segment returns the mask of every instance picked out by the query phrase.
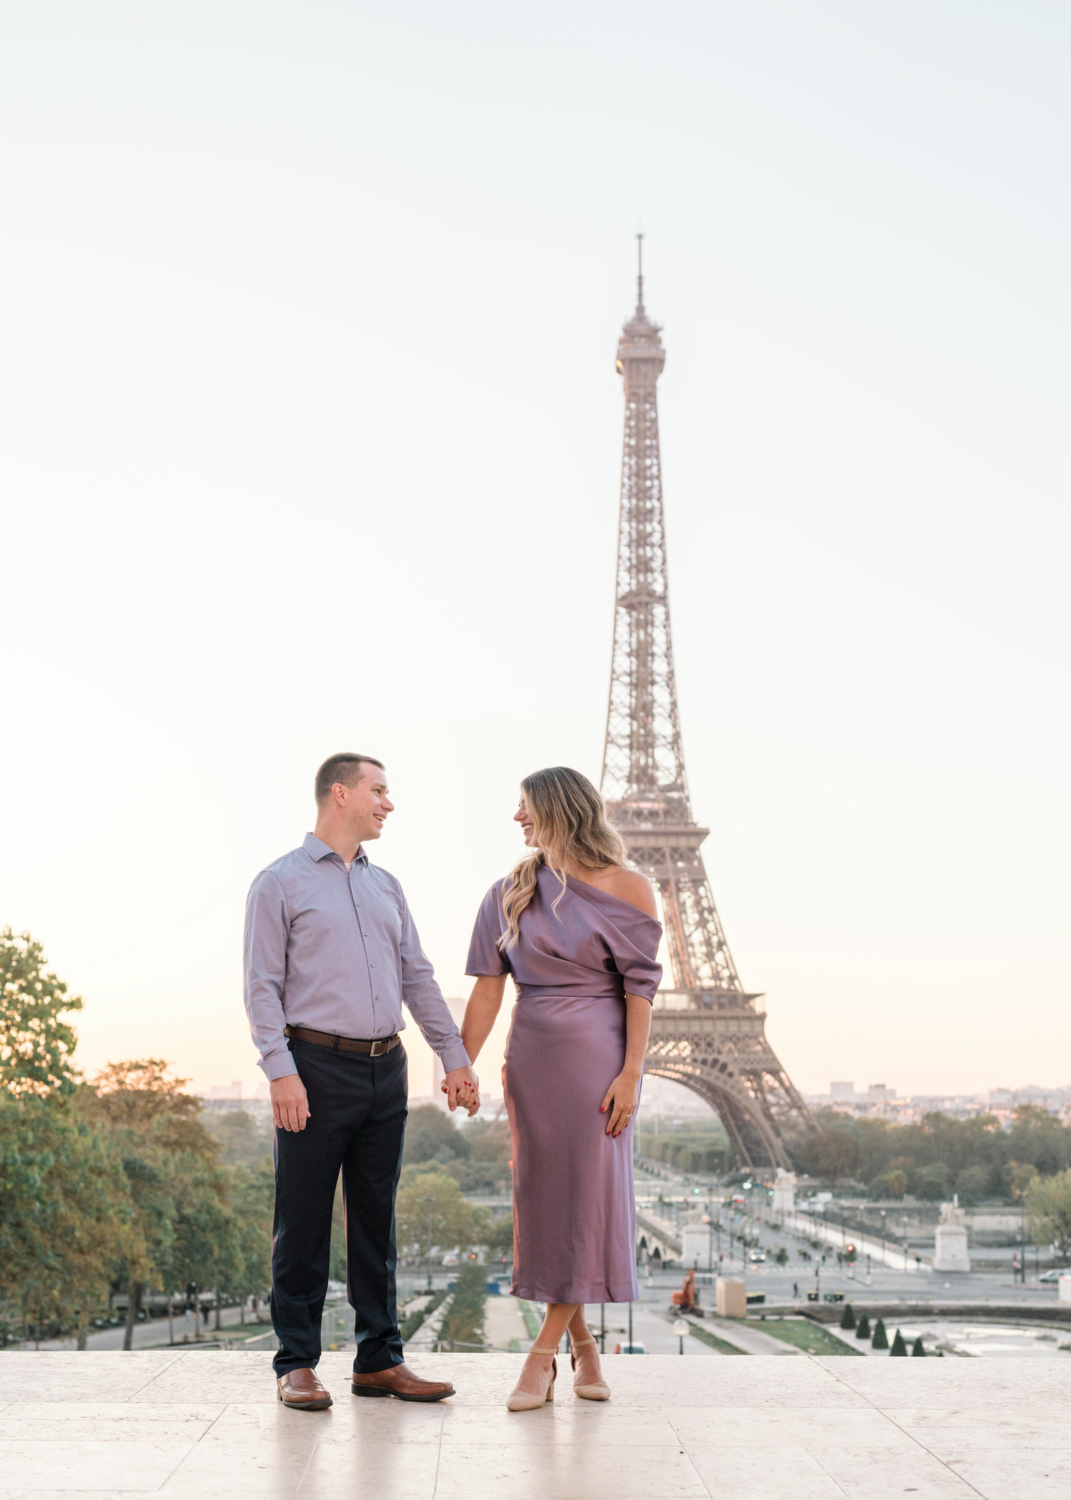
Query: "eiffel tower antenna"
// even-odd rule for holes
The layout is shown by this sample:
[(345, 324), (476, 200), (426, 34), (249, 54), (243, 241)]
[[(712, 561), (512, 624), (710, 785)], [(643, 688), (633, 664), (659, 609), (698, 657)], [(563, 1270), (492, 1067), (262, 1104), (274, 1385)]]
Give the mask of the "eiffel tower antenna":
[(812, 1124), (809, 1112), (765, 1037), (763, 995), (745, 991), (731, 955), (699, 849), (710, 830), (698, 825), (692, 813), (681, 740), (670, 623), (656, 385), (665, 363), (660, 326), (649, 320), (643, 303), (642, 233), (638, 234), (637, 310), (623, 328), (617, 351), (617, 369), (624, 381), (625, 409), (614, 640), (602, 783), (611, 818), (626, 840), (631, 861), (659, 888), (674, 985), (656, 997), (645, 1070), (693, 1088), (719, 1113), (740, 1167), (789, 1167), (784, 1133)]

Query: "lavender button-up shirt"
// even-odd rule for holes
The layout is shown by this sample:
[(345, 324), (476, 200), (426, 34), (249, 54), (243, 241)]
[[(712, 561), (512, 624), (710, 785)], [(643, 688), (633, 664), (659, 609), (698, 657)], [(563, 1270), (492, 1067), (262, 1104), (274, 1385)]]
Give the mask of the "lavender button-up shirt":
[(340, 856), (310, 832), (301, 846), (278, 859), (255, 878), (247, 899), (244, 950), (244, 996), (251, 1032), (261, 1058), (259, 1065), (269, 1080), (297, 1072), (283, 1032), (286, 1023), (357, 1039), (380, 1040), (404, 1029), (403, 999), (446, 1072), (470, 1062), (419, 938), (398, 880), (380, 867), (370, 865), (362, 846), (349, 872)]

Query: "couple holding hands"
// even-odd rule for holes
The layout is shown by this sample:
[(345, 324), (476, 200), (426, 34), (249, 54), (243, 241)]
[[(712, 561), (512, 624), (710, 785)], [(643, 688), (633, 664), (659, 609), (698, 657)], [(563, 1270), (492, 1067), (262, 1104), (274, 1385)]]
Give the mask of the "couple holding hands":
[(403, 1001), (443, 1066), (449, 1107), (476, 1114), (481, 1101), (473, 1065), (496, 1020), (509, 976), (517, 989), (502, 1078), (513, 1143), (514, 1257), (512, 1294), (546, 1304), (545, 1319), (507, 1403), (511, 1410), (530, 1410), (553, 1398), (557, 1347), (567, 1327), (572, 1341), (575, 1394), (598, 1401), (609, 1397), (584, 1304), (635, 1300), (637, 1291), (631, 1133), (660, 967), (656, 959), (661, 932), (652, 886), (627, 866), (624, 842), (607, 819), (601, 795), (582, 774), (559, 766), (524, 779), (516, 820), (528, 851), (510, 874), (491, 886), (477, 913), (466, 969), (475, 979), (460, 1033), (444, 1001), (397, 879), (368, 860), (365, 844), (380, 837), (392, 804), (383, 765), (371, 756), (345, 753), (330, 757), (316, 774), (316, 830), (257, 876), (248, 895), (245, 932), (245, 1001), (250, 1027), (270, 1087), (276, 1131), (276, 1194), (272, 1262), (272, 1322), (280, 1343), (274, 1362), (280, 1401), (310, 1411), (332, 1404), (317, 1374), (335, 1188), (341, 1170), (345, 1211), (347, 1294), (355, 1316), (354, 1395), (434, 1402), (454, 1393), (451, 1384), (421, 1379), (405, 1365), (397, 1318), (394, 1210), (407, 1111), (406, 1053), (401, 1043)]

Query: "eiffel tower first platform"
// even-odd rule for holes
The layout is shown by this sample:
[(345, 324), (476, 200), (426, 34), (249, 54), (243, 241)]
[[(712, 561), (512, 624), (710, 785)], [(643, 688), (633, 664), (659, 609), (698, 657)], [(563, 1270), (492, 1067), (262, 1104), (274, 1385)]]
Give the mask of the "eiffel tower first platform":
[(616, 366), (624, 381), (625, 409), (614, 641), (602, 787), (612, 819), (626, 840), (631, 861), (659, 888), (675, 988), (656, 995), (645, 1071), (687, 1086), (706, 1100), (720, 1116), (740, 1167), (790, 1167), (784, 1134), (811, 1125), (809, 1113), (765, 1036), (763, 995), (744, 991), (729, 949), (699, 849), (708, 832), (693, 817), (684, 766), (675, 683), (669, 609), (656, 386), (666, 360), (659, 329), (644, 308), (641, 235), (637, 308), (622, 330)]

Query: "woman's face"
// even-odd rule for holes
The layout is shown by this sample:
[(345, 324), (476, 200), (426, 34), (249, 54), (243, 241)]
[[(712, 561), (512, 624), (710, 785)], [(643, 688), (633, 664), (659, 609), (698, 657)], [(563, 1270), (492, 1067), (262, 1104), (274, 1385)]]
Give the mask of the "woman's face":
[(535, 829), (522, 792), (517, 810), (513, 819), (520, 824), (523, 833), (526, 846), (532, 846)]

